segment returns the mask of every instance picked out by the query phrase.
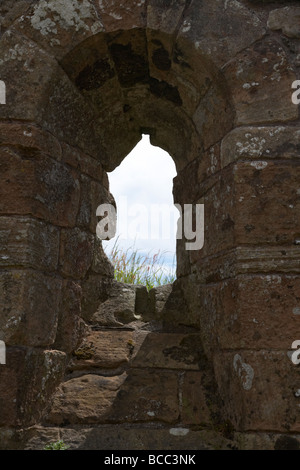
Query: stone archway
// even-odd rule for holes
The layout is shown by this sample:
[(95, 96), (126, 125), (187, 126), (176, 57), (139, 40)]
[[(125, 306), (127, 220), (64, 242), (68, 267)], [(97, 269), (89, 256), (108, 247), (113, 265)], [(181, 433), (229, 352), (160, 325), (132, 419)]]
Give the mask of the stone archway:
[(7, 85), (7, 104), (1, 107), (1, 229), (4, 251), (1, 260), (3, 311), (0, 321), (1, 338), (7, 345), (7, 365), (2, 370), (0, 423), (4, 432), (13, 433), (17, 427), (27, 428), (39, 422), (51, 397), (63, 378), (67, 359), (77, 347), (86, 324), (102, 302), (107, 300), (106, 286), (112, 280), (112, 271), (95, 236), (97, 205), (114, 200), (109, 190), (106, 172), (116, 167), (146, 132), (150, 134), (152, 143), (168, 151), (174, 159), (178, 173), (174, 186), (174, 198), (176, 203), (204, 203), (206, 208), (205, 247), (199, 252), (185, 252), (183, 241), (177, 245), (178, 269), (175, 293), (184, 303), (184, 309), (165, 316), (165, 326), (199, 330), (197, 336), (214, 376), (216, 387), (213, 393), (223, 398), (222, 419), (240, 432), (299, 432), (299, 417), (295, 394), (296, 370), (287, 357), (287, 350), (296, 338), (299, 279), (297, 238), (299, 234), (299, 165), (296, 158), (299, 139), (298, 108), (291, 101), (291, 85), (297, 77), (297, 64), (291, 51), (297, 40), (273, 31), (282, 29), (293, 18), (273, 11), (269, 22), (270, 5), (249, 6), (247, 1), (219, 1), (205, 5), (196, 1), (129, 1), (115, 7), (114, 2), (85, 0), (59, 1), (41, 0), (37, 2), (22, 2), (3, 17), (4, 29), (0, 44), (0, 77)]

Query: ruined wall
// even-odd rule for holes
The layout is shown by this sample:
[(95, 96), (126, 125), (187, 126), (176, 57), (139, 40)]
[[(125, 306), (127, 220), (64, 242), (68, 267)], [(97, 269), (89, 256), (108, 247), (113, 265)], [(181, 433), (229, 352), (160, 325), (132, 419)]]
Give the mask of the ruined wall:
[[(225, 432), (226, 438), (243, 433), (273, 433), (276, 438), (265, 437), (271, 448), (282, 433), (298, 434), (300, 429), (297, 369), (286, 354), (299, 333), (299, 108), (292, 101), (292, 83), (299, 78), (299, 2), (217, 0), (210, 2), (195, 0), (130, 0), (121, 2), (93, 0), (62, 0), (16, 1), (4, 0), (1, 4), (0, 77), (7, 85), (7, 103), (0, 106), (1, 198), (0, 206), (1, 272), (1, 293), (0, 338), (7, 344), (7, 364), (0, 369), (0, 422), (3, 447), (24, 446), (24, 435), (37, 424), (51, 424), (55, 436), (69, 425), (71, 436), (75, 425), (130, 425), (133, 445), (137, 446), (135, 426), (154, 424), (169, 436), (172, 428), (184, 428), (185, 446), (196, 446), (191, 433), (206, 428)], [(135, 312), (138, 293), (129, 293), (131, 307), (115, 313), (113, 271), (96, 236), (96, 209), (100, 203), (113, 202), (106, 172), (113, 170), (139, 141), (143, 132), (150, 134), (151, 142), (170, 152), (179, 173), (174, 182), (175, 203), (205, 203), (205, 244), (202, 250), (186, 252), (183, 239), (177, 243), (177, 281), (162, 302), (158, 291), (151, 294), (159, 303), (144, 298), (143, 311)], [(92, 397), (99, 378), (109, 376), (95, 400), (107, 404), (95, 417), (63, 418), (63, 411), (72, 400), (72, 381), (91, 368), (85, 382)], [(78, 347), (99, 330), (91, 363), (72, 366)], [(100, 361), (120, 334), (122, 369), (118, 361), (108, 365)], [(135, 341), (131, 335), (141, 338), (144, 324), (151, 324), (145, 337), (159, 358), (150, 363), (147, 342)], [(147, 368), (151, 369), (144, 406), (138, 392)], [(151, 384), (163, 379), (171, 395), (159, 397)], [(121, 411), (131, 404), (131, 389), (139, 412), (129, 417)], [(154, 418), (149, 403), (153, 394), (156, 402), (167, 403)], [(199, 401), (203, 404), (188, 415), (188, 406)], [(118, 444), (114, 429), (109, 446)], [(137, 313), (142, 324), (132, 326)], [(63, 403), (57, 401), (63, 387)], [(107, 445), (98, 437), (97, 446)], [(258, 436), (250, 445), (258, 447)], [(122, 395), (126, 402), (117, 406)], [(174, 348), (180, 352), (169, 357)], [(107, 328), (116, 333), (110, 337)]]

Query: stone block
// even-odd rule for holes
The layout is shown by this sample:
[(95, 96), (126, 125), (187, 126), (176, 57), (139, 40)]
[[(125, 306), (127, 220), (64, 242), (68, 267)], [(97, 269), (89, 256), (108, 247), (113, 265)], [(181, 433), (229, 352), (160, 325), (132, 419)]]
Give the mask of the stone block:
[(30, 270), (7, 270), (1, 272), (0, 285), (1, 310), (2, 312), (0, 320), (1, 339), (5, 341), (7, 345), (23, 345), (40, 347), (53, 345), (55, 339), (61, 292), (61, 281), (57, 278), (46, 275), (41, 272)]
[(199, 190), (203, 195), (200, 199), (196, 201), (196, 204), (204, 204), (205, 217), (204, 236), (204, 246), (199, 254), (199, 250), (193, 250), (189, 253), (192, 263), (199, 259), (199, 255), (203, 257), (210, 255), (233, 248), (236, 244), (235, 240), (236, 222), (235, 185), (236, 185), (234, 172), (228, 167), (223, 170), (212, 177), (214, 184), (207, 189), (206, 182), (200, 183)]
[(190, 425), (211, 426), (212, 424), (212, 411), (209, 407), (213, 402), (213, 396), (209, 397), (210, 392), (204, 388), (203, 372), (185, 372), (182, 387), (182, 405), (181, 418), (184, 426)]
[(242, 246), (236, 248), (236, 256), (237, 264), (236, 262), (235, 272), (240, 274), (255, 273), (275, 273), (298, 274), (300, 273), (299, 264), (299, 250), (297, 246), (293, 246), (291, 247), (283, 245), (282, 246), (278, 244), (278, 246), (269, 246), (264, 247), (256, 246)]
[(93, 316), (97, 310), (100, 304), (104, 303), (108, 298), (108, 293), (111, 288), (112, 281), (112, 277), (102, 277), (101, 275), (90, 273), (85, 280), (81, 281), (82, 291), (82, 317), (85, 321), (90, 322)]
[(22, 420), (24, 427), (34, 425), (40, 422), (45, 415), (51, 401), (53, 395), (63, 379), (66, 363), (66, 355), (63, 351), (51, 350), (33, 350), (29, 351), (26, 357), (25, 379), (23, 387), (21, 386), (20, 394), (22, 397), (22, 402), (20, 409), (22, 416)]
[(94, 122), (94, 127), (93, 131), (97, 136), (101, 136), (101, 152), (99, 152), (99, 144), (98, 147), (98, 154), (105, 170), (109, 172), (113, 171), (133, 149), (141, 139), (140, 129), (129, 115), (124, 114), (123, 104), (119, 101), (106, 109), (106, 112)]
[(237, 53), (263, 37), (265, 30), (264, 26), (255, 13), (237, 1), (224, 2), (223, 0), (218, 0), (214, 2), (192, 2), (186, 12), (181, 22), (177, 40), (177, 47), (185, 54), (188, 49), (188, 45), (193, 44), (195, 49), (199, 54), (206, 55), (218, 66), (221, 67), (234, 57)]
[[(196, 250), (182, 256), (188, 256), (192, 264), (196, 263), (202, 258), (216, 254), (221, 251), (233, 249), (237, 245), (241, 245), (237, 255), (241, 259), (245, 256), (244, 269), (247, 261), (264, 259), (271, 261), (273, 251), (275, 257), (271, 270), (276, 269), (275, 265), (279, 263), (280, 271), (284, 265), (285, 273), (289, 266), (294, 272), (297, 262), (297, 245), (300, 231), (299, 218), (299, 204), (298, 185), (299, 161), (290, 161), (260, 160), (258, 161), (239, 161), (233, 166), (228, 166), (220, 173), (212, 177), (213, 185), (209, 188), (206, 183), (198, 185), (198, 193), (205, 193), (204, 198), (199, 199), (196, 203), (204, 203), (205, 211), (204, 245), (202, 251)], [(255, 245), (255, 250), (246, 247)], [(264, 271), (268, 268), (266, 263)]]
[(79, 229), (75, 228), (70, 230), (64, 229), (61, 231), (60, 246), (60, 258), (59, 263), (61, 268), (61, 272), (64, 276), (71, 277), (75, 279), (82, 279), (86, 274), (92, 263), (94, 250), (94, 236)]
[(287, 7), (276, 9), (271, 11), (269, 15), (268, 22), (268, 27), (272, 30), (282, 30), (284, 35), (290, 38), (300, 38), (300, 28), (299, 24), (300, 20), (300, 7), (291, 7), (287, 6)]
[(49, 158), (34, 149), (26, 149), (18, 147), (5, 146), (0, 149), (1, 184), (2, 192), (0, 210), (2, 213), (7, 214), (30, 215), (42, 219), (55, 225), (64, 226), (71, 226), (75, 224), (79, 201), (80, 193), (80, 186), (77, 173), (73, 170), (60, 163)]
[(133, 367), (140, 368), (146, 367), (153, 368), (183, 370), (199, 370), (203, 361), (202, 352), (201, 339), (199, 335), (188, 335), (168, 333), (154, 333), (150, 332), (146, 337), (140, 348), (138, 353), (133, 362)]
[[(82, 1), (76, 0), (72, 0), (67, 4), (53, 0), (48, 1), (34, 2), (24, 15), (19, 18), (15, 25), (21, 33), (30, 38), (44, 49), (55, 55), (56, 59), (61, 59), (67, 51), (73, 49), (77, 43), (81, 42), (93, 35), (104, 30), (102, 22), (93, 1), (86, 0)], [(70, 34), (72, 38), (70, 41)]]
[(2, 217), (0, 219), (0, 264), (2, 268), (9, 267), (20, 266), (29, 268), (38, 269), (45, 271), (54, 271), (57, 269), (59, 240), (59, 232), (56, 227), (43, 223), (35, 219), (30, 218), (12, 217)]
[(142, 285), (136, 285), (135, 288), (135, 292), (136, 296), (135, 301), (135, 313), (143, 319), (146, 319), (147, 316), (150, 312), (150, 306), (149, 295), (147, 287)]
[(69, 78), (63, 70), (60, 68), (56, 70), (52, 68), (52, 74), (43, 93), (44, 100), (41, 104), (38, 121), (47, 131), (55, 135), (61, 141), (65, 141), (69, 146), (78, 147), (83, 153), (101, 161), (104, 159), (104, 154), (101, 131), (97, 121), (99, 114), (91, 102), (86, 100), (78, 88), (71, 82)]
[(0, 107), (0, 113), (1, 119), (13, 119), (22, 121), (37, 122), (48, 103), (43, 102), (44, 91), (49, 85), (53, 72), (58, 74), (59, 66), (45, 51), (34, 42), (22, 35), (12, 27), (3, 34), (1, 38), (0, 51), (1, 60), (0, 67), (0, 73), (1, 79), (7, 84), (6, 95), (6, 105)]
[(115, 329), (117, 330), (112, 330), (94, 331), (87, 335), (73, 354), (73, 357), (69, 365), (69, 369), (73, 370), (94, 369), (115, 369), (128, 363), (132, 352), (135, 346), (133, 338), (133, 332), (129, 331), (124, 331)]
[(0, 404), (1, 402), (0, 411), (0, 425), (10, 427), (20, 425), (21, 420), (20, 413), (20, 408), (19, 408), (21, 399), (19, 389), (19, 384), (24, 376), (25, 368), (26, 348), (6, 348), (6, 365), (0, 365)]
[(150, 30), (157, 31), (172, 35), (175, 31), (182, 17), (183, 12), (186, 5), (186, 0), (172, 0), (167, 3), (163, 0), (150, 0), (147, 5), (147, 26)]
[(298, 118), (298, 108), (293, 104), (291, 99), (292, 93), (291, 85), (296, 78), (294, 73), (289, 65), (288, 58), (284, 50), (277, 43), (270, 40), (265, 40), (243, 51), (227, 65), (224, 71), (228, 86), (230, 88), (236, 112), (236, 125), (247, 125), (265, 123), (285, 122), (294, 120)]
[(121, 4), (115, 0), (112, 1), (108, 0), (102, 0), (101, 2), (97, 2), (97, 6), (99, 13), (100, 19), (105, 28), (105, 31), (110, 32), (117, 31), (121, 29), (128, 30), (135, 28), (144, 28), (146, 25), (146, 19), (147, 15), (146, 2), (145, 0), (127, 0), (122, 2)]
[[(175, 203), (181, 204), (195, 204), (215, 183), (217, 179), (215, 174), (219, 172), (221, 168), (220, 159), (220, 145), (216, 144), (189, 163), (177, 174), (173, 181), (173, 194)], [(188, 186), (185, 181), (190, 181)]]
[(99, 424), (109, 417), (109, 413), (121, 387), (126, 378), (125, 373), (120, 376), (110, 377), (106, 377), (92, 374), (84, 375), (80, 377), (71, 379), (61, 384), (54, 397), (51, 409), (47, 418), (47, 422), (56, 425), (79, 424)]
[(45, 427), (36, 425), (25, 431), (22, 436), (22, 446), (24, 450), (30, 450), (34, 449), (39, 451), (44, 450), (47, 445), (57, 443), (60, 439), (60, 429), (53, 427)]
[(0, 421), (1, 425), (16, 427), (35, 424), (37, 420), (41, 418), (52, 394), (62, 378), (64, 372), (65, 362), (65, 355), (59, 351), (44, 351), (15, 347), (7, 347), (7, 361), (6, 365), (2, 365), (0, 371), (0, 387), (1, 391), (0, 396), (1, 405), (0, 412)]
[(107, 413), (107, 419), (111, 422), (124, 422), (128, 423), (149, 422), (153, 422), (157, 421), (165, 423), (176, 423), (179, 417), (178, 386), (178, 373), (174, 371), (150, 369), (130, 369), (127, 377), (122, 385), (110, 411)]
[(110, 260), (103, 248), (102, 241), (96, 236), (94, 239), (94, 252), (92, 266), (92, 271), (104, 277), (113, 278), (114, 274), (114, 269), (113, 265)]
[(288, 349), (296, 338), (294, 338), (298, 320), (299, 277), (291, 275), (269, 275), (258, 274), (240, 276), (235, 279), (227, 280), (219, 283), (199, 286), (200, 319), (202, 338), (207, 346), (212, 350), (217, 347), (224, 349), (250, 349), (279, 350)]
[(62, 157), (63, 161), (76, 169), (79, 169), (81, 173), (82, 173), (97, 181), (101, 182), (103, 178), (103, 169), (100, 161), (91, 157), (91, 156), (82, 152), (77, 148), (71, 146), (63, 142), (61, 145), (62, 151)]
[(100, 326), (120, 326), (129, 323), (138, 319), (136, 315), (135, 309), (136, 293), (134, 285), (113, 281), (107, 291), (108, 298), (103, 302), (100, 303), (96, 311), (92, 317), (93, 322)]
[(59, 142), (52, 134), (41, 129), (31, 124), (16, 122), (0, 122), (0, 145), (3, 146), (9, 145), (16, 146), (16, 145), (39, 151), (59, 161), (62, 159), (62, 148)]
[(193, 121), (200, 136), (203, 136), (203, 142), (204, 150), (206, 150), (218, 142), (232, 129), (234, 120), (234, 111), (228, 100), (228, 95), (226, 91), (221, 88), (212, 85), (200, 102), (193, 116)]
[(291, 361), (286, 351), (262, 350), (258, 351), (242, 350), (231, 351), (216, 353), (214, 359), (214, 367), (220, 393), (225, 403), (225, 410), (227, 417), (237, 431), (245, 431), (250, 430), (274, 432), (299, 432), (299, 426), (300, 422), (297, 390), (299, 386), (299, 370)]
[[(198, 73), (194, 74), (186, 67), (185, 72), (185, 80), (182, 80), (181, 57), (181, 51), (175, 48), (173, 44), (173, 35), (176, 31), (177, 25), (183, 12), (185, 4), (183, 0), (176, 2), (170, 2), (168, 6), (159, 1), (151, 1), (148, 5), (148, 15), (147, 20), (148, 24), (147, 35), (150, 77), (160, 82), (169, 86), (169, 90), (176, 90), (188, 115), (193, 115), (201, 99), (208, 90), (211, 83), (210, 74), (203, 68), (201, 72), (197, 70)], [(162, 14), (163, 8), (168, 10), (169, 14)]]
[(269, 159), (293, 159), (297, 160), (299, 158), (300, 130), (294, 127), (288, 126), (273, 126), (269, 127), (259, 126), (244, 126), (236, 128), (232, 131), (223, 139), (221, 147), (221, 163), (222, 167), (238, 160), (244, 160), (263, 161), (268, 162)]
[[(61, 435), (64, 442), (70, 445), (70, 450), (99, 450), (114, 451), (117, 449), (120, 451), (129, 451), (136, 450), (147, 451), (152, 450), (165, 451), (172, 450), (176, 451), (213, 450), (230, 449), (233, 443), (214, 431), (194, 431), (188, 428), (179, 427), (170, 427), (163, 429), (159, 427), (131, 427), (127, 425), (102, 425), (100, 426), (91, 426), (78, 429), (70, 427), (61, 428)], [(45, 444), (45, 434), (36, 428), (36, 433), (28, 443), (28, 449), (33, 450), (39, 450)], [(51, 427), (47, 429), (55, 435), (56, 428)]]
[[(170, 284), (154, 287), (149, 291), (149, 304), (150, 306), (149, 311), (149, 319), (154, 318), (157, 320), (161, 320), (163, 316), (164, 308), (165, 310), (166, 303), (170, 296), (172, 291), (172, 285)], [(145, 318), (146, 320), (148, 318), (146, 315)]]
[(235, 190), (235, 217), (233, 217), (236, 243), (240, 244), (265, 245), (282, 245), (282, 254), (284, 259), (285, 246), (291, 249), (300, 234), (300, 203), (298, 191), (300, 172), (300, 163), (296, 160), (284, 162), (260, 160), (249, 162), (238, 162), (234, 168)]
[(78, 213), (77, 218), (77, 222), (78, 226), (90, 231), (91, 233), (96, 234), (97, 225), (100, 219), (96, 216), (97, 208), (102, 204), (110, 204), (115, 206), (115, 201), (112, 195), (101, 183), (94, 180), (84, 175), (81, 175), (80, 183), (81, 187), (81, 193), (80, 204)]
[(0, 7), (0, 12), (1, 30), (5, 30), (11, 26), (17, 18), (24, 14), (29, 7), (31, 0), (19, 0), (17, 3), (13, 0), (3, 0)]
[(86, 330), (86, 326), (81, 318), (81, 304), (82, 290), (80, 284), (74, 281), (64, 280), (62, 284), (62, 300), (58, 318), (58, 323), (56, 336), (54, 346), (55, 349), (61, 350), (67, 353), (72, 353), (79, 345)]

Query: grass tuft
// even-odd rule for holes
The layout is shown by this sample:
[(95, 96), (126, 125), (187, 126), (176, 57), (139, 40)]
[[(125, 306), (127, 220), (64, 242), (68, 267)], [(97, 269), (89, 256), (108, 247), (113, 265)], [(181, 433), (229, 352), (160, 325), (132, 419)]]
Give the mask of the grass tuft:
[(151, 253), (143, 254), (133, 247), (125, 251), (119, 247), (116, 240), (116, 242), (111, 250), (107, 255), (114, 267), (114, 279), (120, 282), (131, 284), (145, 285), (149, 290), (154, 287), (172, 283), (176, 280), (175, 267), (175, 260), (173, 260), (173, 266), (169, 271), (164, 264), (166, 252), (161, 253), (160, 251), (152, 255)]

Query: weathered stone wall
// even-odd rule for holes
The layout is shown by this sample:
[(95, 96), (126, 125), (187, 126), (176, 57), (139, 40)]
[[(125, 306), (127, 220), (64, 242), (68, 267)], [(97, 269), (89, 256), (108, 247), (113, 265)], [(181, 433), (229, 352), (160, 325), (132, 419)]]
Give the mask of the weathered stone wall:
[[(4, 0), (1, 4), (0, 77), (7, 85), (7, 104), (0, 107), (1, 199), (0, 207), (1, 271), (1, 294), (0, 337), (7, 344), (7, 365), (0, 367), (0, 422), (3, 447), (24, 446), (23, 432), (38, 424), (55, 424), (54, 436), (70, 424), (69, 439), (78, 424), (123, 425), (129, 423), (134, 446), (138, 446), (136, 426), (152, 424), (183, 429), (185, 446), (196, 445), (188, 431), (207, 427), (231, 437), (235, 433), (300, 433), (298, 370), (286, 354), (299, 334), (299, 140), (299, 109), (292, 101), (292, 83), (299, 78), (300, 34), (298, 2), (229, 0), (207, 2), (200, 0), (125, 0), (121, 2), (101, 0), (28, 0), (16, 1)], [(174, 201), (180, 204), (205, 203), (205, 245), (201, 251), (185, 251), (183, 239), (177, 246), (177, 280), (170, 292), (151, 292), (150, 306), (142, 293), (133, 292), (120, 302), (112, 283), (113, 271), (96, 236), (96, 208), (103, 202), (113, 202), (106, 172), (115, 169), (140, 139), (143, 132), (150, 134), (151, 142), (168, 151), (174, 159), (178, 174), (174, 181)], [(152, 364), (140, 343), (127, 358), (133, 338), (124, 336), (121, 350), (126, 357), (126, 368), (100, 362), (116, 339), (128, 329), (140, 338), (146, 324), (151, 347), (159, 358)], [(72, 383), (84, 376), (91, 398), (101, 379), (100, 409), (90, 421), (90, 415), (63, 418), (79, 383)], [(94, 351), (91, 364), (71, 369), (74, 354), (91, 333), (109, 327), (115, 334), (108, 340), (99, 334), (101, 354)], [(149, 400), (160, 401), (157, 379), (173, 392), (161, 397), (162, 407), (154, 420)], [(148, 394), (143, 405), (138, 392), (147, 368)], [(190, 372), (185, 335), (192, 335), (194, 354)], [(161, 345), (166, 343), (179, 354), (169, 362)], [(122, 411), (133, 403), (137, 403), (137, 414), (129, 417)], [(203, 404), (188, 419), (190, 403), (199, 401)], [(260, 437), (249, 438), (248, 446), (258, 447)], [(97, 437), (98, 446), (118, 445), (115, 439), (106, 444)], [(144, 446), (158, 445), (144, 434)], [(144, 307), (135, 312), (137, 297)], [(269, 446), (274, 446), (275, 438), (266, 437)], [(115, 314), (119, 302), (126, 305)], [(141, 324), (133, 325), (136, 314)]]

